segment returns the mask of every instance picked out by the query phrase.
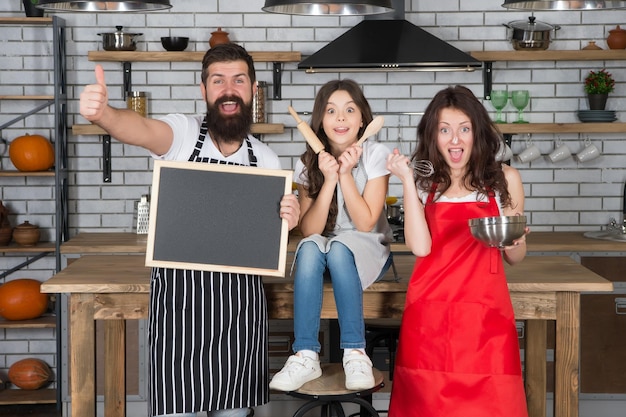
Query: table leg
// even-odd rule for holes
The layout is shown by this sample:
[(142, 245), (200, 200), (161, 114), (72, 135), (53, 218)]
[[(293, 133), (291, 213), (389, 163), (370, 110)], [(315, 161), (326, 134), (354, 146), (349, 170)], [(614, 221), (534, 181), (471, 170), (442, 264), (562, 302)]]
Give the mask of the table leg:
[(125, 371), (126, 325), (125, 320), (104, 320), (105, 331), (104, 342), (104, 361), (105, 365), (104, 374), (105, 379), (104, 394), (104, 417), (124, 417), (126, 414), (126, 376)]
[(579, 413), (578, 405), (580, 344), (580, 294), (576, 292), (557, 292), (556, 344), (555, 349), (555, 378), (554, 417), (578, 417)]
[(70, 297), (70, 308), (69, 312), (70, 328), (70, 379), (71, 417), (87, 417), (96, 415), (95, 365), (95, 330), (93, 294), (73, 293)]
[(547, 341), (547, 320), (527, 320), (525, 326), (526, 333), (525, 356), (525, 386), (529, 417), (546, 417), (547, 385), (547, 357), (546, 353)]

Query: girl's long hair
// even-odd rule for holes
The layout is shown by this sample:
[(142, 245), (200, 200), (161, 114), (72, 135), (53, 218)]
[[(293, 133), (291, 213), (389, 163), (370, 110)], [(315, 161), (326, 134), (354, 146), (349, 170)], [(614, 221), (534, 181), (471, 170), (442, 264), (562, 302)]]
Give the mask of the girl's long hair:
[[(318, 92), (316, 96), (310, 122), (310, 126), (322, 143), (328, 152), (330, 149), (329, 140), (323, 129), (323, 120), (328, 102), (331, 95), (337, 91), (346, 91), (360, 110), (362, 114), (362, 119), (363, 125), (359, 130), (358, 135), (359, 139), (365, 128), (373, 119), (371, 108), (360, 87), (356, 82), (350, 79), (330, 81), (323, 85)], [(316, 199), (324, 181), (324, 177), (318, 165), (318, 156), (307, 143), (305, 152), (301, 155), (301, 159), (305, 167), (304, 173), (308, 176), (308, 194), (310, 198)], [(338, 211), (337, 202), (337, 193), (335, 189), (335, 193), (329, 210), (329, 214), (325, 228), (324, 233), (327, 234), (333, 231), (335, 226)]]
[(427, 107), (417, 129), (418, 137), (418, 144), (410, 159), (414, 162), (421, 160), (428, 160), (432, 162), (434, 167), (434, 174), (428, 178), (420, 177), (416, 178), (416, 187), (429, 192), (433, 183), (438, 184), (438, 190), (442, 195), (451, 185), (450, 169), (444, 158), (437, 149), (438, 125), (441, 111), (446, 108), (456, 109), (468, 116), (471, 122), (473, 134), (473, 144), (467, 172), (462, 180), (466, 188), (488, 195), (499, 192), (502, 207), (511, 206), (511, 199), (502, 167), (502, 163), (496, 160), (496, 155), (503, 140), (502, 136), (482, 104), (468, 88), (457, 85), (438, 92)]

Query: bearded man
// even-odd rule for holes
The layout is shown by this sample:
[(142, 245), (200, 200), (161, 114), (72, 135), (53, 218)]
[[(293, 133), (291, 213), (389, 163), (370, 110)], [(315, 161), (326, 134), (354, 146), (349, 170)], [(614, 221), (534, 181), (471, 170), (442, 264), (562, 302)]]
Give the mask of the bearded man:
[[(267, 403), (269, 399), (266, 301), (260, 276), (253, 275), (154, 267), (151, 272), (150, 308), (148, 323), (149, 363), (149, 416), (193, 416), (205, 410), (209, 417), (245, 417), (249, 408)], [(157, 159), (252, 166), (270, 169), (280, 169), (279, 159), (273, 151), (250, 134), (252, 119), (252, 99), (257, 89), (253, 59), (242, 46), (231, 43), (213, 47), (205, 55), (202, 62), (201, 93), (207, 105), (207, 113), (203, 116), (172, 114), (156, 119), (146, 118), (131, 110), (114, 108), (108, 105), (108, 92), (102, 67), (98, 64), (95, 69), (96, 84), (86, 86), (80, 96), (80, 112), (83, 117), (102, 128), (120, 142), (145, 148)], [(297, 225), (300, 209), (296, 196), (287, 193), (281, 200), (279, 217), (287, 220), (290, 230)]]

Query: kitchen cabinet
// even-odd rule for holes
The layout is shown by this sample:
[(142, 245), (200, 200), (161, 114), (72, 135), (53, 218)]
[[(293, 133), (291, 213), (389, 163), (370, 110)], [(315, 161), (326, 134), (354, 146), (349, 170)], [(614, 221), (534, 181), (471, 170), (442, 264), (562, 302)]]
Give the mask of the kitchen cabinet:
[(626, 294), (623, 286), (626, 279), (626, 257), (581, 257), (581, 264), (614, 283), (615, 290), (610, 294), (585, 294), (581, 296), (581, 374), (580, 389), (581, 393), (597, 395), (626, 395), (626, 341)]
[[(626, 50), (569, 50), (559, 51), (555, 50), (535, 51), (470, 51), (471, 56), (483, 62), (483, 78), (485, 99), (489, 98), (492, 86), (493, 62), (498, 61), (591, 61), (618, 60), (626, 60)], [(621, 133), (626, 132), (626, 123), (612, 122), (614, 123), (537, 123), (519, 124), (511, 123), (498, 125), (501, 132), (506, 135), (525, 133)]]
[[(132, 74), (131, 62), (201, 62), (205, 52), (184, 52), (118, 51), (88, 51), (88, 57), (89, 61), (112, 62), (119, 62), (123, 63), (124, 81), (123, 91), (128, 92), (132, 90), (132, 84), (131, 80)], [(259, 52), (248, 51), (255, 62), (273, 62), (273, 100), (281, 100), (281, 94), (282, 62), (300, 62), (302, 53), (293, 51), (263, 51)], [(76, 124), (71, 127), (73, 135), (100, 135), (103, 139), (103, 182), (111, 182), (110, 149), (111, 139), (107, 132), (95, 125), (89, 124)], [(285, 127), (281, 124), (254, 123), (250, 132), (255, 135), (268, 134), (282, 134)]]
[[(47, 32), (40, 42), (51, 45), (53, 66), (49, 71), (49, 77), (53, 82), (54, 91), (52, 95), (0, 95), (1, 101), (26, 101), (34, 103), (32, 108), (0, 126), (0, 131), (19, 122), (32, 115), (47, 109), (54, 115), (54, 126), (50, 126), (52, 141), (54, 145), (55, 159), (54, 169), (46, 172), (21, 172), (14, 170), (0, 170), (0, 187), (5, 195), (4, 187), (8, 187), (7, 183), (14, 187), (22, 180), (21, 186), (27, 187), (31, 178), (48, 178), (53, 189), (55, 209), (52, 237), (49, 242), (40, 242), (32, 247), (24, 247), (11, 244), (0, 248), (5, 258), (23, 259), (22, 262), (0, 273), (0, 284), (9, 275), (49, 255), (55, 255), (55, 272), (61, 271), (61, 261), (60, 244), (68, 238), (67, 203), (68, 186), (67, 171), (67, 117), (66, 66), (65, 46), (66, 42), (65, 20), (55, 17), (0, 17), (0, 26), (30, 27)], [(56, 374), (56, 389), (50, 388), (31, 391), (16, 389), (8, 389), (0, 390), (0, 405), (15, 404), (50, 403), (60, 403), (60, 377), (58, 370), (60, 347), (60, 337), (57, 329), (56, 346), (57, 359)], [(31, 329), (60, 328), (60, 304), (55, 302), (54, 312), (37, 319), (22, 321), (12, 321), (0, 320), (0, 329)], [(10, 40), (0, 44), (0, 57), (4, 46), (10, 46)]]

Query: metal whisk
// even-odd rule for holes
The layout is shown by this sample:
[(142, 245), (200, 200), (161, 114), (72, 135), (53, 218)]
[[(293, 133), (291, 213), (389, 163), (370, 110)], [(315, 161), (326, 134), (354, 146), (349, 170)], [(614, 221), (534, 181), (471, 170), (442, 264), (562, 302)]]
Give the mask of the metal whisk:
[(413, 168), (416, 175), (423, 177), (429, 177), (434, 174), (434, 167), (431, 161), (427, 160), (416, 160), (418, 161), (413, 161), (408, 165)]

